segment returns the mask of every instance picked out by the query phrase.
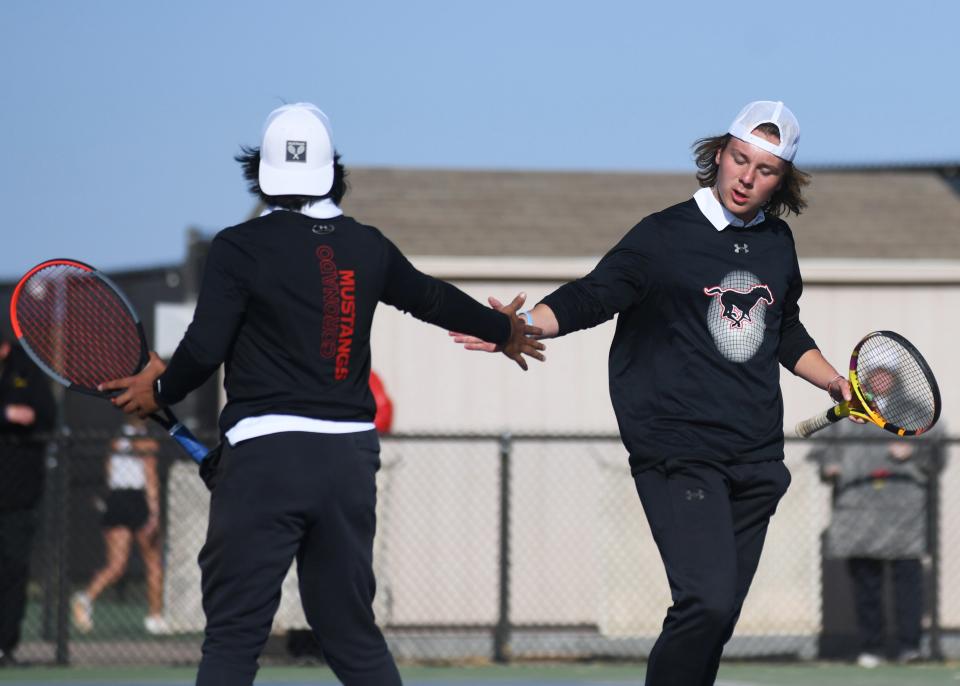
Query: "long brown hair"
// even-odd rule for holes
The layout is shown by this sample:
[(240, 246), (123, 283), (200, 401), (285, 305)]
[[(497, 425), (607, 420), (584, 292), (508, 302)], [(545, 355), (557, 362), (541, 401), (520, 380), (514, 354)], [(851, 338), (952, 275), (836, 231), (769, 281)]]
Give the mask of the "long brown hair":
[[(763, 209), (764, 213), (778, 217), (791, 212), (798, 215), (806, 208), (807, 203), (803, 196), (803, 188), (810, 183), (810, 175), (796, 168), (792, 162), (786, 162), (786, 168), (779, 186)], [(718, 167), (716, 162), (717, 152), (724, 150), (732, 137), (730, 133), (699, 139), (692, 145), (698, 170), (696, 177), (701, 187), (712, 187), (717, 183)], [(759, 129), (769, 134), (780, 136), (779, 129), (774, 124), (760, 124)]]

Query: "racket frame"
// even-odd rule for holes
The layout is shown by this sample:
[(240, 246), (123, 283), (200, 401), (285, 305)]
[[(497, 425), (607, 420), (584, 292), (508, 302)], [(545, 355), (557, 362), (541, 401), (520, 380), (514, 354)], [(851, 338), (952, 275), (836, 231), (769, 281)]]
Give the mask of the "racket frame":
[[(117, 284), (104, 273), (85, 263), (72, 259), (55, 258), (44, 262), (34, 267), (23, 276), (17, 284), (11, 297), (10, 310), (10, 319), (15, 336), (20, 345), (32, 360), (49, 376), (69, 390), (107, 399), (116, 395), (71, 382), (52, 369), (32, 348), (23, 333), (16, 310), (21, 291), (33, 275), (42, 270), (60, 265), (78, 268), (105, 282), (120, 299), (133, 321), (140, 341), (140, 357), (136, 369), (131, 371), (129, 375), (135, 374), (145, 366), (149, 358), (147, 353), (148, 347), (141, 319), (130, 301)], [(160, 421), (166, 430), (171, 428)]]
[[(887, 330), (879, 330), (867, 334), (855, 347), (851, 355), (849, 366), (849, 380), (854, 396), (850, 401), (843, 401), (828, 410), (825, 416), (818, 415), (797, 425), (796, 434), (806, 437), (832, 423), (851, 416), (868, 421), (887, 431), (902, 437), (918, 436), (932, 428), (938, 420), (941, 412), (941, 399), (939, 389), (932, 371), (926, 361), (914, 345), (901, 335)], [(934, 401), (934, 416), (928, 427), (916, 430), (909, 430), (890, 423), (881, 415), (872, 409), (861, 386), (857, 370), (857, 364), (860, 352), (865, 343), (878, 335), (893, 340), (907, 350), (919, 366), (930, 386)], [(829, 421), (824, 424), (822, 417)]]
[[(32, 276), (42, 270), (60, 265), (77, 268), (104, 282), (120, 299), (134, 323), (140, 342), (140, 358), (136, 369), (129, 373), (130, 377), (142, 370), (149, 360), (148, 347), (142, 322), (131, 302), (117, 284), (105, 274), (90, 265), (74, 259), (56, 258), (42, 262), (27, 272), (18, 282), (11, 297), (10, 308), (10, 319), (15, 337), (22, 348), (42, 371), (69, 390), (104, 399), (109, 399), (119, 394), (99, 390), (72, 382), (56, 372), (32, 349), (22, 330), (17, 313), (17, 306), (21, 292)], [(208, 451), (179, 420), (170, 408), (162, 407), (162, 413), (149, 413), (149, 417), (165, 429), (195, 461), (201, 462)]]

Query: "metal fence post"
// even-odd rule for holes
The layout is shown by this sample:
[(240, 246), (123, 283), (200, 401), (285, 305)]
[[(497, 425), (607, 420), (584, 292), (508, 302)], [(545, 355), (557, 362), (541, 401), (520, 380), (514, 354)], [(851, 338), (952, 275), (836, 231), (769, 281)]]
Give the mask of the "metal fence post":
[(57, 491), (57, 457), (59, 450), (57, 446), (61, 439), (59, 431), (47, 445), (44, 464), (46, 489), (42, 502), (40, 531), (44, 534), (42, 541), (43, 551), (42, 586), (43, 590), (41, 636), (44, 641), (54, 641), (56, 637), (57, 589), (57, 552), (58, 548), (57, 531), (57, 513), (60, 508), (59, 495)]
[(498, 663), (506, 663), (510, 661), (510, 503), (510, 464), (512, 448), (512, 436), (508, 433), (503, 433), (499, 440), (499, 490), (500, 508), (499, 531), (499, 598), (498, 619), (494, 628), (493, 641), (493, 660)]
[(55, 526), (57, 581), (56, 661), (58, 665), (69, 665), (69, 604), (68, 543), (69, 539), (68, 528), (70, 519), (68, 513), (70, 505), (69, 490), (69, 465), (70, 429), (63, 425), (57, 440), (56, 463), (56, 481), (57, 507), (55, 513)]
[(934, 453), (928, 487), (927, 528), (928, 536), (928, 548), (931, 560), (929, 597), (931, 618), (930, 616), (929, 646), (931, 659), (942, 662), (944, 658), (942, 651), (940, 617), (940, 596), (939, 592), (942, 538), (940, 534), (940, 477), (945, 466), (945, 446), (942, 440), (936, 439), (932, 447)]
[(69, 449), (70, 429), (62, 424), (47, 445), (46, 462), (47, 490), (42, 510), (42, 530), (45, 534), (44, 553), (42, 620), (41, 635), (44, 640), (55, 642), (55, 662), (60, 665), (69, 665), (69, 585), (68, 564), (69, 478), (67, 453)]

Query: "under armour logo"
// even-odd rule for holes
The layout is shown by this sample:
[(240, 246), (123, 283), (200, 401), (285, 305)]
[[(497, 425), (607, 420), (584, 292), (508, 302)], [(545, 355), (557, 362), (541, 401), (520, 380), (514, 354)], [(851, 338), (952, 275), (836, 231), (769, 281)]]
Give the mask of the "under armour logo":
[(687, 489), (685, 493), (685, 497), (687, 501), (698, 500), (705, 500), (705, 494), (703, 490), (699, 488), (696, 489)]
[(748, 244), (744, 243), (743, 244), (735, 243), (734, 246), (734, 251), (737, 255), (742, 252), (745, 253), (749, 253)]
[(286, 148), (286, 162), (306, 162), (306, 151), (307, 143), (304, 141), (287, 141)]

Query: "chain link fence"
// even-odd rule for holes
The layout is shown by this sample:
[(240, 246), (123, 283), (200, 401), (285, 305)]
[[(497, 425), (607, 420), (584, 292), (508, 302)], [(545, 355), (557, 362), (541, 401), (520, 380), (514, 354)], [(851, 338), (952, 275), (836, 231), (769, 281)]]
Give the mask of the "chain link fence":
[[(670, 599), (665, 575), (631, 479), (624, 450), (617, 436), (404, 435), (383, 438), (374, 565), (378, 581), (375, 611), (396, 657), (401, 661), (448, 662), (547, 659), (644, 659), (653, 645)], [(168, 439), (155, 437), (158, 520), (156, 536), (110, 535), (108, 511), (118, 509), (115, 490), (137, 490), (137, 481), (112, 480), (127, 489), (110, 488), (110, 455), (116, 452), (116, 435), (89, 432), (59, 435), (43, 444), (46, 472), (44, 497), (27, 516), (37, 523), (30, 554), (28, 600), (17, 657), (33, 662), (71, 664), (194, 664), (199, 658), (203, 626), (197, 556), (204, 539), (209, 496), (195, 468)], [(849, 585), (843, 566), (823, 556), (822, 537), (831, 517), (832, 490), (808, 456), (816, 441), (787, 440), (786, 461), (794, 479), (770, 527), (760, 567), (726, 656), (806, 659), (843, 654), (855, 634)], [(948, 581), (960, 577), (960, 507), (948, 495), (960, 487), (958, 439), (941, 439), (933, 446), (943, 466), (925, 486), (929, 523), (923, 561), (925, 573), (924, 650), (929, 657), (960, 657), (960, 590)], [(264, 658), (268, 662), (318, 658), (299, 604), (295, 571), (291, 569)], [(4, 443), (0, 455), (24, 446)], [(15, 521), (0, 502), (0, 517)], [(0, 479), (11, 478), (0, 459)]]

